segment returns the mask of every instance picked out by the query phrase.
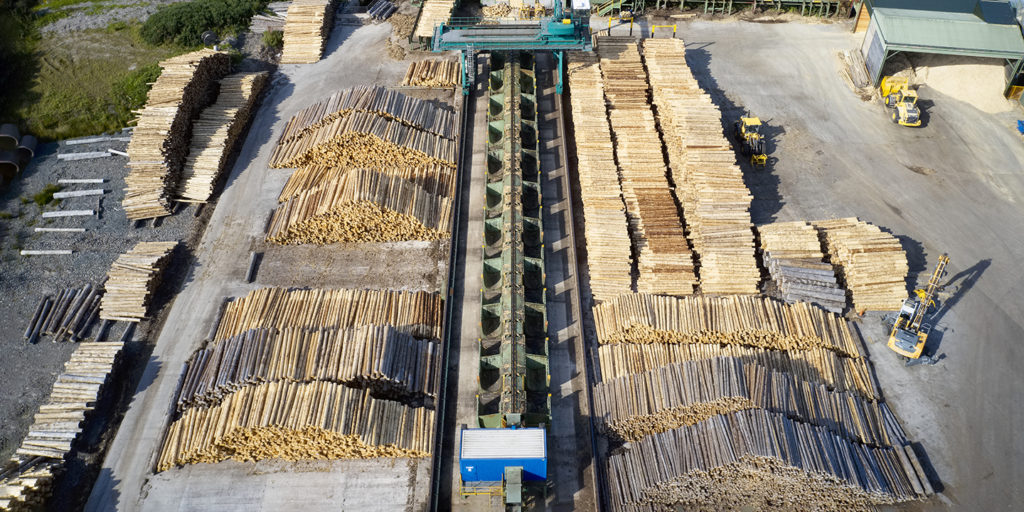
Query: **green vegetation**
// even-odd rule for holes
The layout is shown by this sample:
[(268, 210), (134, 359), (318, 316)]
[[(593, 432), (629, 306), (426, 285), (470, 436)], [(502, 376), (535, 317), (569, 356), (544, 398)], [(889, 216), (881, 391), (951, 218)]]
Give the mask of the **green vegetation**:
[(162, 7), (147, 19), (140, 32), (143, 39), (153, 45), (172, 43), (185, 46), (193, 46), (202, 44), (201, 35), (206, 30), (222, 31), (227, 30), (244, 30), (253, 15), (259, 13), (266, 7), (268, 0), (192, 0), (194, 1), (173, 4)]
[(283, 47), (283, 32), (278, 30), (268, 30), (263, 33), (262, 38), (262, 44), (268, 48), (279, 49)]
[(18, 217), (18, 215), (17, 214), (5, 211), (0, 211), (0, 219), (7, 220), (13, 219)]
[(47, 184), (44, 189), (33, 196), (33, 201), (41, 208), (54, 201), (54, 194), (60, 191), (63, 187), (53, 184)]

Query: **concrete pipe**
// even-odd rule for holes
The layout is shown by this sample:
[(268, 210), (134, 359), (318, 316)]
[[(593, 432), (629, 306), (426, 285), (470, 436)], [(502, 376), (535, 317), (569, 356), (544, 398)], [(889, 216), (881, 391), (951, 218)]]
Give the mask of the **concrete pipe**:
[(31, 135), (23, 135), (17, 148), (17, 152), (19, 157), (19, 164), (22, 169), (26, 168), (29, 162), (34, 156), (38, 143), (37, 139)]
[(13, 124), (4, 124), (0, 126), (0, 150), (15, 150), (18, 146), (20, 135), (17, 125)]
[(20, 171), (21, 168), (17, 151), (4, 150), (0, 150), (0, 186), (6, 187), (17, 175)]

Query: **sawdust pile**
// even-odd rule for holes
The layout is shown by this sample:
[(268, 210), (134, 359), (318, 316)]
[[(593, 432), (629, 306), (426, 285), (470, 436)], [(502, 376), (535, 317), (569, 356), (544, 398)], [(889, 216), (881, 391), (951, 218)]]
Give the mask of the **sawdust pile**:
[(1005, 84), (1003, 65), (998, 60), (934, 55), (923, 55), (914, 57), (916, 82), (925, 84), (939, 92), (965, 102), (987, 113), (997, 113), (1009, 111), (1014, 105), (1003, 97), (1003, 91)]

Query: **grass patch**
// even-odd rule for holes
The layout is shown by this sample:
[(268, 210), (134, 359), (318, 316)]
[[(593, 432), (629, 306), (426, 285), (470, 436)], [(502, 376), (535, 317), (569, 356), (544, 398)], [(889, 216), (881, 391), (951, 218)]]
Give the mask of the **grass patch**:
[(51, 184), (47, 184), (44, 189), (37, 193), (33, 197), (33, 201), (41, 208), (54, 201), (54, 194), (62, 189), (61, 185)]
[(268, 48), (279, 49), (283, 47), (283, 32), (278, 30), (267, 30), (262, 35), (262, 44)]
[(5, 211), (0, 211), (0, 219), (4, 220), (8, 220), (13, 219), (18, 217), (18, 215), (17, 214)]

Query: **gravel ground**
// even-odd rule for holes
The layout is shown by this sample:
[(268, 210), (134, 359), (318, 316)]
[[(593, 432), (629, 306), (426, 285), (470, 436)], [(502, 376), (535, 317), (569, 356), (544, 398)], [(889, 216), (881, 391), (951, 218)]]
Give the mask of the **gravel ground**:
[[(106, 2), (85, 2), (60, 9), (72, 11), (71, 15), (53, 22), (41, 28), (41, 33), (62, 33), (90, 29), (103, 28), (115, 21), (127, 22), (144, 20), (161, 6), (182, 0), (154, 0), (133, 2), (129, 0), (111, 0)], [(102, 8), (102, 12), (96, 12)]]

